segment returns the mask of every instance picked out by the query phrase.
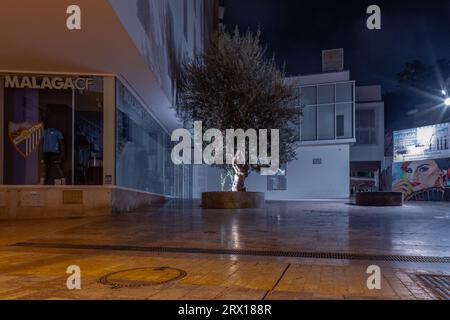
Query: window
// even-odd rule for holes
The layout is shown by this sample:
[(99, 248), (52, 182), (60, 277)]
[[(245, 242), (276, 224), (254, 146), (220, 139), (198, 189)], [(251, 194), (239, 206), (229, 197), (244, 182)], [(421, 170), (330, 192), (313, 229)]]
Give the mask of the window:
[(336, 103), (346, 103), (353, 102), (353, 83), (338, 83), (340, 84), (336, 84)]
[(98, 185), (103, 184), (103, 77), (87, 77), (36, 75), (31, 76), (23, 75), (7, 75), (4, 92), (4, 128), (6, 135), (4, 143), (4, 183), (10, 185)]
[(317, 103), (317, 87), (315, 86), (311, 86), (313, 87), (307, 87), (301, 88), (300, 95), (301, 104), (305, 106), (314, 105), (318, 104)]
[[(170, 137), (130, 90), (118, 80), (116, 85), (117, 91), (117, 117), (116, 122), (117, 126), (116, 157), (116, 181), (118, 186), (149, 192), (162, 195), (181, 196), (184, 191), (189, 193), (189, 189), (183, 190), (183, 178), (187, 181), (192, 180), (188, 172), (183, 173), (183, 167), (174, 165), (171, 160), (171, 151), (173, 146)], [(191, 185), (186, 182), (186, 186)]]
[(344, 116), (342, 115), (337, 115), (336, 118), (336, 135), (337, 137), (341, 137), (344, 136)]
[(363, 110), (356, 110), (356, 124), (355, 122), (356, 129), (356, 145), (377, 145), (377, 135), (375, 115), (375, 110), (371, 109), (367, 109)]
[(301, 120), (301, 139), (304, 141), (312, 141), (317, 140), (317, 132), (316, 123), (317, 125), (316, 116), (316, 106), (307, 106), (303, 108), (303, 116)]
[(334, 104), (327, 104), (325, 105), (321, 105), (317, 106), (318, 128), (318, 140), (332, 140), (335, 138), (334, 125)]
[(334, 103), (335, 99), (334, 94), (334, 85), (327, 85), (323, 86), (318, 86), (318, 104), (323, 104)]
[(323, 85), (300, 87), (300, 104), (303, 108), (303, 117), (301, 123), (301, 141), (333, 140), (340, 139), (352, 139), (354, 136), (353, 128), (354, 122), (353, 116), (354, 108), (354, 82), (350, 81)]
[(353, 137), (353, 103), (337, 103), (336, 106), (336, 139), (349, 139)]
[(102, 81), (97, 81), (91, 90), (80, 91), (76, 90), (74, 93), (75, 108), (74, 113), (75, 118), (74, 157), (74, 176), (75, 184), (80, 185), (99, 185), (103, 184), (103, 86)]

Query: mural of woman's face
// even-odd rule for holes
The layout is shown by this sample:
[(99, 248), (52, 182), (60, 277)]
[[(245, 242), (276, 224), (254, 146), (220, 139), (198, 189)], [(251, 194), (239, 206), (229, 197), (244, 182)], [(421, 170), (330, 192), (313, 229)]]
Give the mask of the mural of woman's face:
[(406, 169), (406, 173), (411, 184), (415, 192), (426, 189), (436, 187), (443, 187), (443, 174), (440, 169), (436, 162), (432, 160), (422, 161), (414, 162), (410, 163)]

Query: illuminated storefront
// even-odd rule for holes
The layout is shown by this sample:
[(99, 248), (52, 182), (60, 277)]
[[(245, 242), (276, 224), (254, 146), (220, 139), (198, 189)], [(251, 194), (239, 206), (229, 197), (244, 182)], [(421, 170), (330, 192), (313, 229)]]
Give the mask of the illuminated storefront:
[[(170, 197), (190, 197), (190, 183), (183, 184), (183, 180), (190, 179), (192, 173), (188, 167), (176, 166), (169, 160), (172, 145), (169, 134), (132, 90), (116, 77), (100, 76), (2, 74), (0, 78), (0, 120), (1, 126), (0, 143), (0, 181), (3, 186), (0, 190), (0, 216), (2, 207), (18, 208), (24, 203), (30, 203), (30, 207), (50, 207), (49, 199), (62, 198), (53, 205), (84, 205), (83, 210), (89, 211), (89, 205), (84, 201), (97, 192), (101, 199), (106, 195), (107, 211), (126, 211), (151, 202), (160, 201)], [(15, 198), (24, 198), (22, 202), (13, 203)], [(96, 207), (96, 211), (106, 208), (104, 204)], [(11, 214), (4, 209), (3, 215)], [(94, 204), (99, 199), (91, 199)]]
[(3, 184), (10, 185), (99, 185), (103, 184), (103, 107), (104, 94), (102, 77), (96, 77), (30, 76), (6, 75), (3, 81), (4, 85), (3, 96)]

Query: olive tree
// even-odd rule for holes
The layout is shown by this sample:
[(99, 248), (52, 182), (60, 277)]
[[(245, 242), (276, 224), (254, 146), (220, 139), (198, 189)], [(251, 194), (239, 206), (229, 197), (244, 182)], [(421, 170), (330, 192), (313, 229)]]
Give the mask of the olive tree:
[[(284, 68), (280, 70), (277, 66), (274, 57), (266, 58), (266, 48), (261, 45), (259, 31), (255, 34), (249, 31), (241, 35), (237, 28), (233, 34), (223, 31), (218, 34), (213, 44), (201, 54), (197, 54), (194, 58), (183, 62), (178, 85), (177, 114), (184, 123), (192, 123), (196, 121), (202, 121), (204, 129), (213, 128), (220, 130), (224, 136), (227, 129), (254, 129), (279, 130), (279, 159), (281, 164), (289, 162), (295, 158), (296, 144), (298, 137), (296, 128), (301, 112), (299, 108), (294, 108), (296, 96), (295, 85), (286, 80)], [(237, 163), (218, 165), (233, 176), (232, 191), (246, 191), (245, 180), (252, 170), (261, 171), (262, 164), (248, 164), (248, 152), (246, 152), (244, 165)], [(268, 145), (269, 150), (271, 144), (269, 138)]]

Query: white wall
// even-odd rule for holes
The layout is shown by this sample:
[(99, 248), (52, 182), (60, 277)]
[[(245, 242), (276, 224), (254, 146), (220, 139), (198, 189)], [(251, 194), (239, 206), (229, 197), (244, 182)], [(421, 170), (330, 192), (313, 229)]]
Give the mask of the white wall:
[[(266, 200), (291, 200), (314, 199), (340, 199), (349, 197), (349, 144), (342, 145), (312, 146), (303, 146), (298, 151), (297, 159), (287, 165), (287, 191), (267, 191), (267, 177), (253, 172), (246, 180), (247, 191), (262, 192), (266, 192)], [(202, 166), (202, 173), (194, 173), (194, 198), (200, 198), (201, 192), (208, 191), (220, 191), (220, 171), (216, 169)], [(313, 165), (313, 159), (322, 158), (322, 165)]]

